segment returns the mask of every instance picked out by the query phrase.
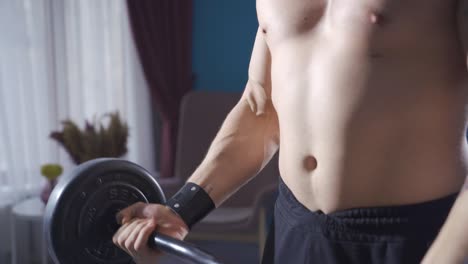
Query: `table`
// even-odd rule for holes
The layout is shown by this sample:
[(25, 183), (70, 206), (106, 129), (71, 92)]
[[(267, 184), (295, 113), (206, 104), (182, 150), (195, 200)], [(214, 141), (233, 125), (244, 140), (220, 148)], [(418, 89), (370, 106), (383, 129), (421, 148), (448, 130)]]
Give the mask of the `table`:
[(45, 206), (39, 197), (33, 197), (25, 200), (17, 204), (12, 207), (12, 245), (12, 264), (46, 264), (53, 263), (48, 254), (44, 236), (43, 233), (43, 217)]

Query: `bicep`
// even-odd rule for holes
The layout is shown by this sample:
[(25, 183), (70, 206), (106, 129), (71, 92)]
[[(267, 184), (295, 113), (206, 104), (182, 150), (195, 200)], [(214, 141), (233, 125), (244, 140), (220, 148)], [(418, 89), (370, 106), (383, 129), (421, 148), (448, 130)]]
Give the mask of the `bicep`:
[(248, 71), (248, 81), (242, 98), (247, 100), (252, 111), (259, 115), (268, 112), (271, 105), (271, 55), (263, 34), (259, 28), (257, 33)]

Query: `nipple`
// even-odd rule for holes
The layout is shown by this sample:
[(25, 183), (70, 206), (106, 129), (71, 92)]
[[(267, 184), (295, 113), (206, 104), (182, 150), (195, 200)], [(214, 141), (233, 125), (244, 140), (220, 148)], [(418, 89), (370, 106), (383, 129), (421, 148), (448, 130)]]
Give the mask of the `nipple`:
[(376, 12), (371, 12), (370, 15), (370, 22), (373, 24), (378, 25), (382, 25), (384, 21), (384, 19), (383, 15)]
[(303, 165), (306, 170), (310, 172), (316, 169), (318, 164), (317, 163), (317, 159), (312, 156), (308, 155), (310, 156), (306, 156), (303, 161)]

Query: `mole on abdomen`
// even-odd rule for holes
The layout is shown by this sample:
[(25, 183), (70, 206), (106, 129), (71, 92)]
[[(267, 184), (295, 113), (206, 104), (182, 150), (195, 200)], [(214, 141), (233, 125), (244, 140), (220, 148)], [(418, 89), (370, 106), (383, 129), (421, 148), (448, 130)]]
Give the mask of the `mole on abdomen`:
[(268, 31), (264, 28), (262, 28), (263, 35), (264, 34), (268, 33), (266, 32)]

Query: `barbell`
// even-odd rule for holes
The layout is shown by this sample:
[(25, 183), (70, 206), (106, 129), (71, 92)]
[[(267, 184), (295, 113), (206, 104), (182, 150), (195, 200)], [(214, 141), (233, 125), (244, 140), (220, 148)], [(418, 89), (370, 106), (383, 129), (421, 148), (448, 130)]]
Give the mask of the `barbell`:
[[(44, 232), (50, 256), (56, 264), (116, 264), (133, 263), (132, 258), (122, 250), (113, 244), (112, 237), (120, 226), (116, 221), (116, 214), (121, 210), (137, 202), (165, 204), (166, 200), (165, 196), (160, 186), (147, 170), (132, 162), (119, 159), (103, 158), (89, 161), (77, 166), (74, 170), (60, 178), (50, 197), (45, 209), (44, 222)], [(149, 246), (175, 256), (188, 263), (207, 264), (216, 264), (220, 263), (215, 257), (193, 245), (155, 232), (150, 237), (148, 242)]]

